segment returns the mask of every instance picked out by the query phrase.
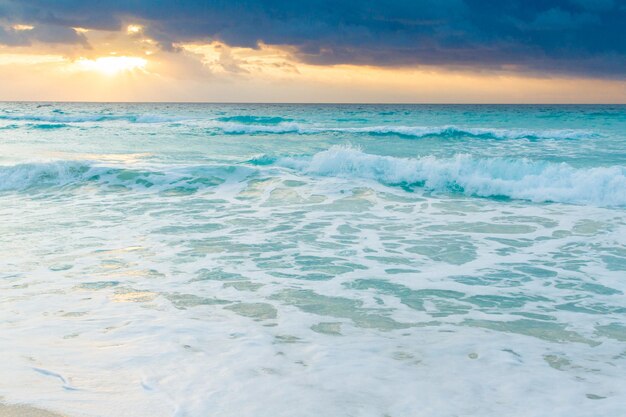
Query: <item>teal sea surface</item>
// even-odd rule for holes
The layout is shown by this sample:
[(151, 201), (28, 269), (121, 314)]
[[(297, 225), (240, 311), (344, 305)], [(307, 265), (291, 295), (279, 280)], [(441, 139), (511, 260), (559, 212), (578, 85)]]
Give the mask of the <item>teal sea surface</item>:
[(3, 402), (32, 404), (75, 417), (281, 417), (626, 416), (626, 106), (472, 105), (321, 105), (0, 103), (0, 398)]

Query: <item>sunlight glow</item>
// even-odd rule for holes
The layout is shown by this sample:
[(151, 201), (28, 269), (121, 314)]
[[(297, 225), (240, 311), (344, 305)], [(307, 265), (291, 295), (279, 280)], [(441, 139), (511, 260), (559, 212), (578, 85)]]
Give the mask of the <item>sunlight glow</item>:
[(147, 64), (147, 60), (143, 58), (122, 56), (114, 56), (110, 57), (101, 57), (94, 60), (81, 58), (76, 63), (81, 69), (95, 71), (108, 75), (115, 75), (122, 72), (137, 70), (143, 70)]
[(29, 31), (34, 29), (34, 26), (30, 25), (20, 24), (15, 24), (17, 25), (13, 25), (12, 28), (17, 31)]
[(127, 26), (127, 33), (130, 34), (137, 34), (143, 31), (143, 27), (140, 25), (130, 24), (132, 25)]
[(42, 54), (0, 54), (0, 66), (9, 65), (28, 65), (51, 64), (56, 64), (63, 63), (67, 62), (65, 58), (60, 55)]

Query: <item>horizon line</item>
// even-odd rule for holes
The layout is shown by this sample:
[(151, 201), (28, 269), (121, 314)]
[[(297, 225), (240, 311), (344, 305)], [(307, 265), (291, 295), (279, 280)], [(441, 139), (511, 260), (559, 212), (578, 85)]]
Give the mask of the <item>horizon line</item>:
[(223, 105), (457, 105), (461, 106), (466, 105), (477, 105), (494, 106), (499, 105), (508, 106), (512, 105), (529, 106), (547, 105), (558, 106), (591, 106), (596, 105), (607, 106), (611, 105), (618, 106), (626, 106), (626, 102), (612, 103), (614, 102), (294, 102), (289, 102), (235, 101), (231, 102), (225, 101), (100, 101), (78, 100), (0, 100), (0, 103), (49, 103), (72, 104), (200, 104)]

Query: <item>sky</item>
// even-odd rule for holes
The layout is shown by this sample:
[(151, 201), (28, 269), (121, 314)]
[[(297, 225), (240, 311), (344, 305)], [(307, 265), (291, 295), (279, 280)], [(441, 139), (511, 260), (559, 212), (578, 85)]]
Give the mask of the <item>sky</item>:
[(0, 0), (0, 100), (96, 101), (304, 102), (483, 103), (626, 103), (626, 0), (257, 0), (172, 1), (155, 0)]

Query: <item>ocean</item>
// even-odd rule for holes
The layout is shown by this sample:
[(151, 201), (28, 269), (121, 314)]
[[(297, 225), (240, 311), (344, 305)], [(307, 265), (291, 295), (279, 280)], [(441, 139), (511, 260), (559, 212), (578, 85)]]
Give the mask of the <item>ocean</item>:
[(626, 106), (175, 104), (0, 103), (0, 399), (7, 403), (27, 403), (76, 417), (242, 417), (283, 417), (626, 416)]

